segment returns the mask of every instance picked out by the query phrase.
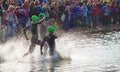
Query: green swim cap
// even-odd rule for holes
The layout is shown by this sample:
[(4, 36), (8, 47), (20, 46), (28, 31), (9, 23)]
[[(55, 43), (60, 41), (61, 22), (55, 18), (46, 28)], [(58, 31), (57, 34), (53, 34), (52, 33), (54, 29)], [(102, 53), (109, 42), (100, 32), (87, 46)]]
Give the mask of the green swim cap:
[(32, 15), (31, 19), (33, 22), (37, 20), (38, 18), (38, 16), (34, 15)]
[(52, 32), (54, 29), (54, 27), (52, 26), (48, 26), (48, 29), (47, 27), (48, 32)]
[(39, 16), (41, 18), (45, 17), (45, 13), (40, 13)]

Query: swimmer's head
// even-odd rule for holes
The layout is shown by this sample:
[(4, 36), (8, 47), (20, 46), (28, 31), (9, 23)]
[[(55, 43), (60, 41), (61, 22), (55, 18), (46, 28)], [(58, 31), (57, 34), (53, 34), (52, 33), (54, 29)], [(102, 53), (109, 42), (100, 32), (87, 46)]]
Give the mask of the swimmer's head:
[(33, 14), (31, 18), (32, 22), (33, 22), (37, 20), (38, 20), (38, 16), (34, 15)]
[(49, 33), (54, 31), (54, 27), (52, 26), (48, 26), (47, 30), (48, 30)]
[(39, 16), (40, 18), (44, 18), (45, 17), (45, 13), (40, 13)]

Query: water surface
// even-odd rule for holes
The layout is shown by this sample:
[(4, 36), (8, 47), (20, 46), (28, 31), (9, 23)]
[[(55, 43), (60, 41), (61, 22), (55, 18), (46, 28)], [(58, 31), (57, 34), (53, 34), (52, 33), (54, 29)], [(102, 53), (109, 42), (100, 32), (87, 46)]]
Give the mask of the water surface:
[(29, 55), (25, 58), (22, 57), (23, 54), (28, 50), (30, 43), (30, 42), (24, 40), (23, 38), (18, 40), (18, 39), (13, 40), (9, 41), (3, 45), (0, 45), (0, 56), (1, 60), (0, 65), (0, 72), (120, 72), (120, 32), (113, 32), (115, 31), (107, 33), (87, 34), (79, 32), (71, 32), (64, 34), (57, 39), (56, 42), (56, 49), (61, 55), (64, 59), (65, 60), (58, 60), (52, 61), (51, 59), (39, 56), (39, 46), (36, 46), (36, 47), (33, 54)]

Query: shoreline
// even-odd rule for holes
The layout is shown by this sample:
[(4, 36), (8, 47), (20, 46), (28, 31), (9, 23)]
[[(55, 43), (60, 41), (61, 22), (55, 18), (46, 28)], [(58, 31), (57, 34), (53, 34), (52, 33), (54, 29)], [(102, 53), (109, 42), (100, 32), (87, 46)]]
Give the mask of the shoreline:
[[(108, 28), (104, 28), (99, 26), (96, 28), (91, 28), (83, 29), (80, 27), (70, 29), (70, 31), (67, 32), (77, 32), (79, 31), (79, 32), (92, 33), (92, 34), (97, 33), (106, 33), (107, 32), (118, 31), (116, 32), (120, 31), (120, 25), (119, 24), (117, 25), (113, 25)], [(63, 32), (67, 33), (66, 31), (62, 30)]]
[[(58, 36), (61, 36), (67, 33), (81, 32), (83, 34), (87, 34), (85, 35), (89, 34), (93, 34), (102, 33), (106, 33), (114, 31), (119, 32), (120, 30), (120, 25), (118, 24), (116, 25), (112, 25), (108, 28), (105, 28), (98, 26), (98, 28), (94, 29), (96, 28), (91, 28), (83, 29), (80, 27), (73, 28), (68, 31), (63, 30), (62, 28), (58, 28), (56, 29)], [(1, 39), (0, 37), (0, 42), (0, 44), (3, 44), (7, 42), (8, 41), (4, 41), (4, 43)], [(23, 33), (22, 35), (21, 33), (20, 36), (15, 36), (15, 38), (18, 37), (24, 37)], [(2, 36), (0, 32), (0, 36), (1, 37)], [(28, 30), (28, 32), (29, 32), (29, 31)]]

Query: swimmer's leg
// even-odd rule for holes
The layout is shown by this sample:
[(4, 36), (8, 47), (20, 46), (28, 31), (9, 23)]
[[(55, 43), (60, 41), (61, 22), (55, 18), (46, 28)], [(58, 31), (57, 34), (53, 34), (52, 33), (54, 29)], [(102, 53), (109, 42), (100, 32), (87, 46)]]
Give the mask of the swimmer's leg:
[(47, 54), (48, 48), (48, 44), (46, 42), (44, 45), (44, 51), (43, 55), (46, 56)]
[(27, 55), (32, 53), (34, 51), (35, 45), (36, 44), (31, 44), (28, 52), (23, 55), (23, 57), (27, 56)]
[(54, 46), (52, 47), (50, 47), (49, 54), (50, 56), (54, 55)]
[(29, 53), (31, 54), (34, 50), (35, 48), (35, 44), (32, 44), (29, 49)]
[(27, 39), (25, 40), (29, 40), (26, 33), (26, 30), (23, 30), (25, 38)]
[(42, 42), (42, 41), (37, 39), (35, 43), (36, 43), (36, 44), (41, 46)]

